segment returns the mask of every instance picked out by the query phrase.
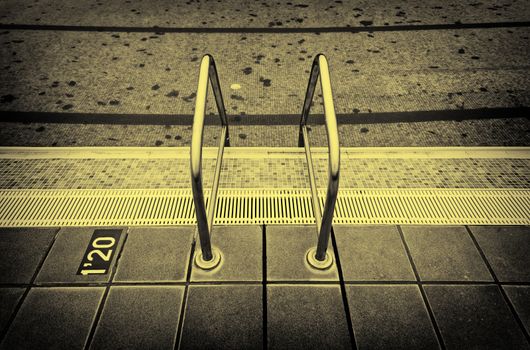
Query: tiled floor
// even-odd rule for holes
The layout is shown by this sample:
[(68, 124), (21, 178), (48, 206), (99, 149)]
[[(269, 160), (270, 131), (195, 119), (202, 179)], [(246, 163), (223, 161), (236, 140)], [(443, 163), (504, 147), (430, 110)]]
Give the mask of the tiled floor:
[(370, 348), (434, 349), (438, 348), (521, 349), (530, 348), (530, 278), (529, 271), (530, 227), (516, 226), (489, 227), (467, 226), (441, 227), (425, 226), (335, 226), (329, 249), (336, 263), (327, 271), (315, 271), (305, 263), (305, 253), (316, 241), (315, 228), (311, 226), (273, 226), (214, 227), (212, 241), (223, 254), (221, 266), (207, 273), (193, 264), (193, 255), (200, 247), (193, 241), (194, 227), (125, 227), (110, 271), (107, 276), (89, 277), (75, 275), (91, 232), (91, 228), (33, 229), (2, 229), (0, 233), (0, 296), (2, 349), (59, 347), (72, 349), (129, 348), (301, 348)]
[[(341, 188), (530, 188), (530, 153), (527, 148), (517, 148), (503, 147), (486, 149), (474, 147), (462, 148), (458, 152), (453, 148), (416, 148), (414, 152), (407, 148), (380, 148), (380, 152), (354, 148), (343, 147), (341, 153)], [(135, 149), (122, 148), (122, 155), (96, 156), (97, 152), (113, 152), (111, 147), (83, 151), (75, 148), (60, 148), (49, 150), (46, 157), (41, 157), (37, 148), (25, 148), (26, 157), (18, 157), (19, 148), (0, 148), (0, 189), (121, 189), (190, 188), (189, 148), (181, 147), (163, 150), (155, 148), (140, 152)], [(262, 148), (256, 151), (250, 148), (226, 147), (224, 153), (219, 188), (309, 188), (307, 164), (303, 148)], [(318, 188), (326, 188), (328, 179), (327, 148), (311, 148), (313, 156), (313, 167)], [(210, 188), (213, 179), (216, 153), (211, 152), (203, 158), (203, 180), (205, 188)], [(76, 153), (76, 157), (64, 158), (64, 152)], [(485, 155), (489, 153), (504, 152), (501, 156)], [(139, 155), (124, 155), (129, 151)], [(459, 155), (447, 156), (455, 151)]]
[[(366, 147), (441, 146), (527, 146), (530, 142), (530, 135), (526, 132), (530, 127), (530, 120), (521, 117), (503, 118), (500, 112), (498, 116), (491, 119), (422, 121), (415, 121), (377, 122), (377, 117), (361, 117), (369, 118), (370, 122), (360, 122), (356, 116), (351, 117), (356, 123), (340, 123), (338, 127), (341, 145), (345, 147)], [(20, 123), (0, 122), (0, 146), (38, 146), (53, 147), (108, 146), (112, 147), (123, 146), (160, 147), (188, 147), (191, 143), (191, 121), (183, 125), (138, 125), (116, 124), (77, 124), (73, 123)], [(296, 147), (297, 143), (299, 115), (295, 115), (292, 124), (275, 126), (273, 117), (264, 116), (259, 125), (248, 125), (243, 122), (232, 122), (229, 126), (232, 147)], [(312, 120), (310, 134), (312, 146), (323, 147), (327, 145), (325, 125)], [(206, 125), (204, 131), (204, 146), (218, 146), (219, 129), (218, 125)], [(153, 115), (146, 115), (147, 120)]]

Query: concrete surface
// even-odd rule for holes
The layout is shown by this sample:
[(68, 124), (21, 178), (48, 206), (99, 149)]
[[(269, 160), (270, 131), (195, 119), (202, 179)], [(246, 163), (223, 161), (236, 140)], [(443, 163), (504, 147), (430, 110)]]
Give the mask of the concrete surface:
[(530, 274), (528, 267), (530, 264), (530, 257), (527, 252), (530, 248), (530, 239), (524, 227), (513, 226), (501, 227), (486, 227), (470, 227), (472, 231), (488, 259), (498, 279), (504, 282), (515, 282), (525, 280), (529, 278)]
[[(191, 281), (262, 281), (262, 248), (263, 243), (262, 228), (259, 226), (217, 226), (212, 229), (211, 239), (212, 245), (218, 248), (222, 256), (219, 266), (213, 270), (205, 271), (201, 269), (194, 263), (192, 267), (191, 276)], [(195, 248), (195, 255), (200, 251), (200, 243), (197, 236)]]
[(344, 309), (341, 304), (341, 293), (338, 285), (321, 286), (317, 285), (304, 285), (288, 286), (272, 285), (267, 287), (268, 319), (267, 329), (268, 339), (268, 347), (272, 349), (286, 348), (293, 349), (327, 348), (340, 349), (351, 349), (351, 344)]
[(120, 258), (120, 263), (115, 276), (115, 281), (130, 282), (156, 282), (185, 281), (188, 268), (189, 258), (191, 251), (191, 246), (195, 227), (161, 228), (141, 227), (131, 229), (127, 236), (127, 244)]
[(35, 288), (30, 291), (0, 347), (4, 349), (24, 349), (33, 348), (48, 349), (52, 348), (59, 349), (81, 349), (86, 343), (97, 309), (102, 297), (104, 289), (100, 287), (78, 288), (67, 287), (69, 288)]
[(510, 349), (527, 349), (529, 346), (522, 331), (513, 318), (507, 305), (496, 286), (441, 286), (431, 285), (433, 286), (425, 286), (425, 290), (441, 333), (445, 344), (448, 349), (468, 348), (495, 349), (503, 348)]
[(356, 227), (339, 225), (335, 225), (334, 230), (341, 259), (341, 263), (345, 281), (359, 280), (368, 281), (414, 280), (414, 275), (406, 254), (405, 249), (395, 226), (360, 226)]
[(386, 349), (390, 348), (411, 349), (436, 349), (439, 345), (423, 300), (419, 290), (417, 286), (367, 285), (346, 285), (352, 323), (354, 328), (357, 345), (359, 349)]
[(31, 283), (35, 273), (38, 267), (45, 255), (56, 234), (57, 230), (53, 229), (0, 229), (0, 283)]
[(338, 276), (336, 259), (330, 242), (327, 253), (331, 255), (334, 262), (330, 268), (325, 270), (318, 270), (311, 268), (306, 259), (306, 255), (309, 249), (316, 247), (317, 241), (317, 233), (314, 225), (301, 226), (291, 225), (289, 226), (271, 225), (267, 227), (266, 237), (267, 261), (267, 279), (273, 281), (329, 281), (338, 282)]
[(526, 286), (504, 286), (503, 288), (506, 292), (515, 309), (521, 320), (527, 332), (530, 332), (530, 287)]
[[(305, 227), (306, 231), (270, 225), (265, 227), (266, 249), (255, 254), (258, 260), (266, 263), (267, 274), (248, 281), (221, 279), (197, 282), (191, 278), (189, 266), (185, 281), (162, 281), (131, 277), (131, 282), (106, 279), (95, 281), (85, 276), (85, 280), (57, 284), (52, 287), (39, 286), (37, 282), (4, 284), (0, 286), (1, 330), (0, 348), (45, 348), (53, 346), (72, 349), (117, 347), (134, 348), (142, 347), (183, 348), (255, 348), (264, 346), (270, 348), (350, 347), (353, 341), (358, 348), (493, 348), (528, 348), (529, 305), (528, 300), (528, 280), (521, 276), (517, 282), (500, 282), (479, 273), (462, 274), (466, 262), (474, 260), (474, 253), (460, 247), (464, 241), (458, 232), (466, 232), (465, 227), (453, 227), (444, 235), (456, 240), (452, 250), (447, 250), (447, 241), (438, 237), (432, 226), (418, 227), (414, 234), (404, 233), (402, 243), (396, 226), (337, 226), (334, 233), (337, 250), (330, 244), (330, 250), (342, 263), (326, 278), (315, 277), (307, 271), (274, 272), (277, 251), (281, 251), (281, 241), (285, 247), (282, 267), (305, 258), (302, 232), (308, 232), (317, 240), (312, 227)], [(352, 242), (356, 242), (366, 257), (380, 255), (385, 259), (385, 250), (375, 242), (344, 239), (349, 235), (366, 236), (373, 233), (387, 248), (396, 245), (404, 252), (406, 265), (395, 263), (407, 273), (406, 279), (384, 280), (379, 279), (367, 280), (366, 274), (347, 274), (357, 265), (363, 266), (368, 259), (353, 253)], [(456, 276), (453, 280), (419, 280), (411, 271), (410, 261), (415, 262), (421, 277), (423, 265), (417, 265), (417, 251), (411, 248), (417, 241), (429, 241), (441, 254), (434, 254), (433, 266), (442, 266), (443, 277)], [(491, 267), (496, 276), (502, 276), (503, 268), (493, 263), (500, 258), (510, 262), (513, 254), (502, 240), (477, 239), (477, 250), (489, 253), (477, 255), (480, 263)], [(120, 270), (125, 252), (129, 255), (128, 261), (148, 262), (151, 258), (139, 249), (127, 249), (129, 243), (134, 248), (139, 242), (127, 239), (120, 259), (112, 262), (112, 271)], [(47, 254), (46, 261), (61, 249), (65, 252), (76, 249), (80, 242), (60, 234)], [(150, 231), (155, 235), (171, 230), (177, 234), (167, 237), (167, 246), (188, 240), (188, 233), (172, 228)], [(63, 265), (66, 272), (71, 266), (78, 267), (79, 262), (65, 259)], [(528, 236), (530, 227), (517, 227), (520, 236)], [(481, 236), (480, 227), (470, 226), (474, 238)], [(238, 269), (253, 271), (256, 264), (250, 263)], [(491, 227), (494, 237), (503, 231), (497, 227)], [(129, 232), (149, 232), (138, 228), (128, 228)], [(131, 274), (145, 275), (143, 270), (133, 270)], [(399, 240), (393, 243), (387, 238), (395, 236)], [(19, 231), (5, 228), (4, 234)], [(51, 268), (45, 264), (39, 270), (46, 271)], [(261, 228), (256, 234), (262, 240)], [(297, 269), (304, 269), (301, 262)]]
[(15, 310), (17, 305), (22, 297), (26, 289), (24, 288), (0, 288), (0, 332), (4, 332), (5, 329), (9, 322), (10, 318)]
[(124, 287), (118, 286), (111, 288), (109, 293), (91, 344), (91, 349), (166, 349), (173, 348), (175, 344), (178, 323), (182, 301), (184, 287), (168, 286), (130, 286)]
[(402, 230), (409, 247), (412, 258), (417, 268), (419, 276), (422, 281), (434, 281), (438, 280), (445, 281), (458, 280), (491, 281), (492, 277), (488, 271), (467, 231), (464, 227), (440, 226), (403, 226)]
[(187, 309), (184, 315), (182, 336), (179, 348), (186, 349), (190, 348), (197, 349), (214, 349), (222, 347), (229, 348), (252, 349), (261, 348), (263, 339), (262, 302), (262, 286), (246, 285), (231, 286), (227, 285), (218, 285), (216, 286), (190, 286), (187, 304)]

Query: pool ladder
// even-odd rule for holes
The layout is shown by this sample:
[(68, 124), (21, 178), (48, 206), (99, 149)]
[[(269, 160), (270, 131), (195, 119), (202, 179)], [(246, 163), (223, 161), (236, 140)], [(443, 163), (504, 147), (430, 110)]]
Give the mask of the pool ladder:
[[(328, 63), (326, 57), (322, 54), (318, 54), (313, 62), (305, 98), (300, 122), (298, 146), (305, 148), (312, 198), (312, 205), (315, 219), (318, 238), (316, 246), (308, 251), (306, 257), (307, 261), (314, 269), (329, 269), (333, 264), (333, 259), (327, 250), (331, 233), (334, 210), (338, 192), (340, 169), (340, 150), (337, 123), (333, 101)], [(228, 123), (215, 62), (211, 55), (205, 55), (202, 59), (200, 69), (193, 123), (190, 153), (190, 163), (193, 197), (197, 221), (197, 227), (201, 250), (195, 255), (195, 264), (205, 270), (210, 270), (218, 266), (222, 258), (221, 252), (211, 242), (211, 234), (216, 206), (222, 160), (225, 146), (230, 146)], [(307, 122), (317, 82), (319, 75), (321, 85), (328, 145), (328, 185), (323, 212), (321, 210), (315, 178), (308, 135)], [(221, 122), (221, 133), (212, 188), (209, 199), (208, 212), (206, 212), (202, 179), (202, 151), (204, 124), (208, 85), (210, 80)]]

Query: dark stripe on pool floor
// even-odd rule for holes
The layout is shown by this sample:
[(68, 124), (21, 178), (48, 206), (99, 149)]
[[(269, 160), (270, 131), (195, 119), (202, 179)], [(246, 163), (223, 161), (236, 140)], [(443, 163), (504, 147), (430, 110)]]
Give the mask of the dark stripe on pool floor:
[(327, 27), (285, 28), (271, 27), (273, 28), (261, 27), (211, 28), (189, 27), (167, 27), (105, 26), (60, 25), (9, 24), (0, 24), (0, 30), (25, 30), (58, 31), (95, 32), (109, 32), (170, 33), (269, 33), (273, 34), (296, 33), (343, 33), (352, 32), (350, 33), (385, 31), (408, 31), (441, 30), (502, 28), (525, 27), (530, 26), (530, 21), (516, 21), (512, 22), (456, 23), (449, 24), (399, 25), (353, 27), (344, 26), (340, 27)]
[[(192, 125), (193, 115), (189, 114), (132, 114), (110, 113), (71, 113), (30, 111), (26, 112), (16, 111), (0, 111), (0, 122), (45, 123), (94, 124), (162, 125)], [(337, 114), (338, 124), (362, 124), (415, 122), (428, 121), (457, 120), (507, 118), (527, 118), (530, 114), (530, 107), (502, 107), (500, 108), (484, 108), (461, 110), (433, 110), (419, 111)], [(252, 115), (229, 115), (229, 123), (241, 125), (297, 125), (300, 121), (300, 114), (254, 114)], [(209, 114), (205, 119), (206, 124), (219, 124), (218, 116)], [(323, 114), (315, 114), (310, 117), (313, 123), (324, 123)]]

